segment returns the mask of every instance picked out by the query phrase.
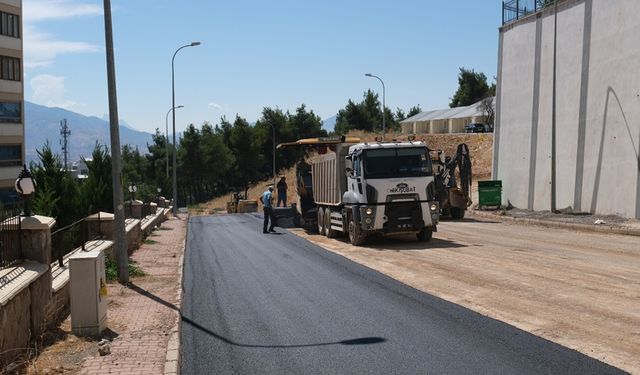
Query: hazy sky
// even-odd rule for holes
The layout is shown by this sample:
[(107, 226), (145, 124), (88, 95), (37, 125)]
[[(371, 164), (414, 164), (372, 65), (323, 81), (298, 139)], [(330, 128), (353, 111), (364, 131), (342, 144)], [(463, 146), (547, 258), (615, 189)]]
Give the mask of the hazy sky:
[[(498, 29), (501, 19), (499, 0), (395, 0), (225, 0), (112, 0), (113, 24), (119, 111), (120, 117), (137, 129), (152, 132), (158, 127), (164, 133), (166, 112), (171, 108), (171, 58), (176, 49), (193, 41), (200, 41), (202, 46), (182, 49), (176, 57), (176, 105), (186, 106), (176, 111), (176, 128), (181, 132), (190, 122), (198, 126), (207, 121), (216, 124), (224, 114), (232, 121), (237, 113), (251, 122), (257, 121), (264, 106), (293, 111), (303, 103), (323, 119), (333, 116), (351, 99), (359, 102), (368, 88), (381, 93), (381, 82), (363, 75), (369, 71), (385, 81), (387, 107), (405, 109), (419, 104), (423, 110), (446, 107), (457, 86), (457, 70), (462, 66), (484, 72), (492, 82), (497, 66)], [(23, 0), (25, 71), (25, 99), (43, 105), (61, 107), (87, 115), (103, 116), (108, 113), (103, 12), (101, 0)]]

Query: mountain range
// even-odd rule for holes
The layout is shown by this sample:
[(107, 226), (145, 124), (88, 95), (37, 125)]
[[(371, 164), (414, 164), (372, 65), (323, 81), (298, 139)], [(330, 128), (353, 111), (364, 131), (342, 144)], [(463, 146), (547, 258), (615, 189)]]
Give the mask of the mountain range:
[[(41, 148), (48, 141), (54, 153), (61, 155), (61, 145), (60, 124), (63, 119), (67, 119), (67, 125), (71, 133), (68, 138), (69, 162), (77, 161), (82, 157), (90, 157), (97, 142), (110, 148), (110, 128), (108, 120), (92, 116), (85, 116), (65, 109), (48, 107), (25, 101), (25, 147), (26, 163), (38, 159), (36, 150)], [(136, 130), (130, 125), (121, 120), (119, 129), (121, 146), (127, 144), (139, 148), (141, 153), (148, 153), (147, 144), (152, 143), (152, 134)]]

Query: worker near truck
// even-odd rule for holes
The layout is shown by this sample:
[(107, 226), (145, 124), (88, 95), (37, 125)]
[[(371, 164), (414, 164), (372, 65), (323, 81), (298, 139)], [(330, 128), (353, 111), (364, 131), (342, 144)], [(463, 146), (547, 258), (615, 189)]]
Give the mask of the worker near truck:
[(276, 184), (278, 197), (277, 199), (277, 203), (276, 207), (280, 207), (280, 203), (282, 202), (284, 207), (288, 206), (287, 205), (287, 191), (288, 187), (286, 182), (286, 178), (285, 176), (281, 176), (280, 181)]
[[(263, 228), (263, 233), (272, 233), (276, 232), (274, 228), (276, 225), (276, 218), (274, 213), (272, 204), (273, 200), (273, 187), (269, 186), (267, 190), (262, 194), (261, 199), (263, 206), (264, 219)], [(267, 229), (269, 225), (269, 219), (271, 222), (271, 226)]]

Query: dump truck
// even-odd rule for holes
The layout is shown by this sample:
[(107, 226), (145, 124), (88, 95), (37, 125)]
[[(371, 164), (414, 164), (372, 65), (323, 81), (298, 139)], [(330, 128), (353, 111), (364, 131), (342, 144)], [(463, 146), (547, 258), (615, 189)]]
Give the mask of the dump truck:
[[(355, 245), (363, 245), (371, 236), (382, 235), (415, 234), (419, 241), (429, 241), (437, 228), (440, 210), (428, 146), (422, 141), (362, 142), (355, 137), (301, 139), (290, 143), (280, 144), (278, 148), (300, 146), (302, 152), (296, 167), (298, 197), (296, 207), (301, 225), (311, 228), (316, 228), (319, 233), (330, 238), (343, 234), (348, 235), (350, 242)], [(314, 149), (315, 155), (309, 156), (309, 149)]]

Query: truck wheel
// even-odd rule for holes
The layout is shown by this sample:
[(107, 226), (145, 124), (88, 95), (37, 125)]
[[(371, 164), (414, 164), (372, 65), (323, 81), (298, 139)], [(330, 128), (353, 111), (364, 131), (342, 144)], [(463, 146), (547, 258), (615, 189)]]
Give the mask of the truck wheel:
[(349, 221), (349, 226), (348, 230), (350, 243), (355, 246), (359, 246), (365, 243), (366, 237), (361, 228), (354, 220), (352, 217)]
[(338, 236), (338, 232), (336, 230), (332, 229), (331, 228), (331, 212), (329, 208), (328, 208), (324, 211), (325, 223), (325, 228), (326, 236), (329, 238), (335, 238)]
[(320, 207), (318, 207), (317, 216), (318, 228), (318, 232), (319, 234), (324, 236), (326, 234), (325, 229), (324, 209)]
[(419, 242), (429, 242), (432, 238), (433, 231), (425, 228), (426, 229), (423, 229), (418, 233), (416, 235)]
[(450, 209), (451, 217), (456, 220), (460, 220), (464, 218), (465, 214), (465, 210), (463, 208), (455, 207), (451, 207)]

